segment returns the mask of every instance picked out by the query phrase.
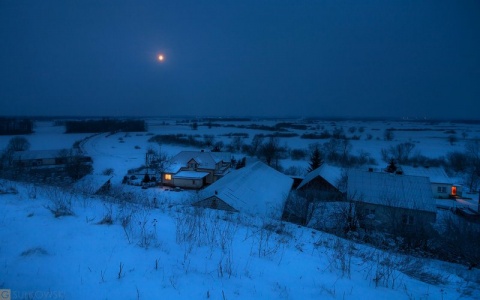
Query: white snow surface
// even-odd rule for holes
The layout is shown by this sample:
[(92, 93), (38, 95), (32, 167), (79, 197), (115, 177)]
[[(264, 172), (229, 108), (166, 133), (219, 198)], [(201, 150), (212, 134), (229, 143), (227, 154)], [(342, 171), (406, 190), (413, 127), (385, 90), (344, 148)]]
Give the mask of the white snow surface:
[[(69, 148), (76, 141), (89, 137), (82, 147), (94, 160), (94, 176), (109, 168), (114, 169), (113, 188), (120, 190), (119, 197), (85, 196), (78, 192), (72, 195), (52, 192), (52, 188), (0, 180), (0, 190), (14, 193), (0, 193), (0, 289), (11, 289), (13, 299), (480, 299), (480, 273), (478, 269), (468, 271), (465, 266), (429, 259), (419, 259), (386, 252), (297, 225), (242, 214), (191, 208), (188, 204), (199, 197), (194, 191), (176, 192), (161, 188), (142, 189), (118, 184), (129, 169), (143, 165), (147, 148), (160, 146), (147, 142), (153, 134), (179, 133), (213, 134), (227, 145), (231, 139), (224, 135), (233, 132), (249, 133), (246, 143), (257, 133), (270, 133), (262, 130), (221, 127), (209, 129), (200, 125), (198, 131), (192, 131), (190, 127), (175, 124), (170, 120), (150, 119), (148, 133), (84, 134), (64, 134), (63, 127), (54, 127), (51, 122), (38, 122), (34, 133), (26, 137), (34, 150)], [(313, 124), (317, 131), (339, 127), (366, 127), (360, 139), (352, 141), (352, 153), (362, 150), (368, 152), (381, 164), (380, 149), (408, 141), (415, 143), (415, 150), (436, 158), (454, 150), (463, 151), (463, 141), (450, 146), (445, 130), (468, 133), (468, 138), (480, 138), (479, 128), (470, 124), (403, 122), (324, 121)], [(49, 210), (55, 197), (71, 200), (73, 215), (55, 218)], [(308, 140), (294, 137), (281, 139), (281, 143), (293, 148), (306, 148), (310, 144), (326, 140)], [(383, 129), (392, 127), (403, 129), (437, 128), (439, 130), (395, 131), (394, 141), (382, 141)], [(172, 156), (183, 150), (201, 150), (190, 147), (161, 144), (161, 150)], [(285, 159), (280, 162), (284, 168), (291, 166), (307, 168), (308, 162)], [(4, 148), (12, 136), (0, 136), (0, 149)], [(273, 126), (278, 120), (258, 120), (258, 124)], [(113, 224), (99, 225), (111, 213)], [(381, 274), (390, 274), (390, 280), (373, 280)], [(129, 202), (121, 201), (126, 194)]]

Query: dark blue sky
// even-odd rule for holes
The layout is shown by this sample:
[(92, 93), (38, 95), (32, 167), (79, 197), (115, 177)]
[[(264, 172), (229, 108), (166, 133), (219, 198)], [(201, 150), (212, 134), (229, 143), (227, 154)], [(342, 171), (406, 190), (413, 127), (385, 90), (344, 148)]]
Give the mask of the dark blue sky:
[[(102, 116), (211, 115), (387, 117), (480, 118), (480, 1), (449, 0), (349, 1), (331, 0), (307, 1), (263, 0), (221, 1), (40, 1), (0, 0), (0, 115), (87, 115)], [(156, 56), (161, 52), (167, 57), (164, 63), (157, 63)]]

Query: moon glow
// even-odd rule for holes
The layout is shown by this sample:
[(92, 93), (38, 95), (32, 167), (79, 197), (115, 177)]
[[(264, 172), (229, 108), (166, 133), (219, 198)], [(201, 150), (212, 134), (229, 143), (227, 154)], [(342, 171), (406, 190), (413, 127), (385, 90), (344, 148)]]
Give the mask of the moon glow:
[(163, 62), (165, 58), (163, 54), (159, 54), (158, 57), (158, 61)]

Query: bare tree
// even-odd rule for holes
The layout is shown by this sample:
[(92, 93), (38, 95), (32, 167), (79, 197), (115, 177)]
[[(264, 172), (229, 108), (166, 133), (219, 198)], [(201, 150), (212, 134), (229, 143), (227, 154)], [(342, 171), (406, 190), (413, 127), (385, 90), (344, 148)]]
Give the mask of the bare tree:
[(263, 144), (261, 150), (260, 149), (261, 153), (262, 156), (265, 160), (268, 165), (271, 166), (273, 161), (275, 160), (275, 165), (278, 166), (278, 156), (280, 148), (279, 143), (279, 139), (278, 137), (274, 137), (272, 136), (267, 143)]
[[(159, 173), (160, 174), (168, 167), (170, 158), (166, 152), (162, 151), (162, 149), (161, 148), (155, 149), (151, 147), (147, 150), (146, 157), (146, 162), (145, 166), (153, 171), (157, 178), (158, 178)], [(148, 169), (147, 172), (148, 174)]]
[(7, 144), (7, 149), (13, 151), (26, 151), (30, 149), (30, 144), (28, 140), (26, 138), (17, 136), (10, 139), (8, 146)]
[(87, 157), (83, 156), (77, 151), (73, 149), (61, 149), (57, 155), (56, 159), (65, 165), (65, 171), (72, 179), (76, 180), (81, 178), (87, 174), (92, 173), (93, 169), (92, 165), (88, 161)]
[(204, 137), (204, 143), (206, 147), (210, 147), (213, 146), (213, 145), (215, 141), (215, 137), (214, 135), (210, 135), (206, 134), (202, 137)]
[(311, 208), (311, 202), (305, 198), (295, 191), (292, 191), (289, 195), (286, 202), (284, 212), (285, 217), (289, 222), (293, 222), (298, 223), (302, 225), (307, 225), (311, 219), (313, 210)]
[(472, 191), (476, 190), (480, 181), (480, 140), (471, 140), (466, 143), (465, 148), (465, 152), (468, 158), (469, 163), (466, 170), (466, 177), (469, 188)]
[(384, 140), (388, 141), (392, 141), (394, 137), (393, 129), (391, 128), (387, 128), (389, 129), (385, 129), (384, 134)]
[(452, 134), (448, 136), (448, 140), (450, 144), (450, 145), (454, 145), (457, 141), (458, 143), (458, 139), (456, 135)]
[(391, 146), (390, 148), (381, 150), (382, 159), (387, 162), (388, 162), (392, 159), (393, 159), (400, 164), (405, 164), (409, 161), (411, 153), (415, 146), (416, 145), (410, 142), (404, 142), (406, 143), (402, 143), (395, 145), (397, 146)]
[(262, 135), (256, 134), (252, 139), (252, 140), (250, 148), (250, 153), (248, 153), (252, 156), (255, 156), (261, 148), (263, 144), (264, 140), (264, 136)]
[(455, 260), (459, 258), (467, 265), (470, 270), (476, 267), (480, 266), (480, 224), (475, 223), (464, 220), (454, 215), (445, 216), (440, 222), (443, 229), (438, 237), (439, 241), (438, 247), (441, 255), (450, 260)]

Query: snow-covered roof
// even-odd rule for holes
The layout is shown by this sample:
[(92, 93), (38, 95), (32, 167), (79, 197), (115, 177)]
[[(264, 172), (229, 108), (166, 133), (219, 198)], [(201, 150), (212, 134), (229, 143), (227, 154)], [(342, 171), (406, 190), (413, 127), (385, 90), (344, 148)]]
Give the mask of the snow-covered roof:
[(216, 195), (220, 199), (239, 211), (255, 215), (265, 216), (279, 219), (282, 215), (285, 203), (294, 180), (259, 161), (257, 161), (238, 170), (231, 172), (208, 187), (200, 192), (200, 199), (202, 200)]
[(205, 177), (209, 174), (208, 172), (204, 172), (188, 171), (181, 171), (173, 176), (174, 178), (179, 179), (201, 179)]
[(317, 177), (321, 177), (333, 186), (338, 187), (340, 181), (342, 176), (342, 170), (341, 168), (330, 165), (324, 163), (316, 169), (308, 173), (298, 186), (297, 189), (301, 188)]
[(403, 175), (394, 174), (382, 172), (372, 172), (357, 170), (350, 170), (348, 173), (348, 186), (347, 194), (355, 200), (368, 203), (418, 210), (433, 212), (437, 211), (428, 177)]
[(74, 183), (73, 188), (74, 191), (82, 192), (86, 192), (92, 194), (96, 192), (106, 184), (109, 180), (112, 182), (114, 176), (112, 175), (106, 175), (90, 174), (83, 177)]
[(182, 167), (186, 167), (188, 162), (194, 159), (198, 163), (198, 167), (205, 169), (210, 169), (214, 170), (217, 163), (223, 161), (228, 162), (231, 158), (231, 154), (223, 152), (215, 152), (193, 151), (181, 151), (171, 159), (169, 165), (166, 170), (166, 172), (177, 173)]
[(446, 173), (444, 169), (439, 167), (421, 167), (405, 166), (401, 166), (401, 169), (405, 175), (420, 176), (424, 176), (429, 178), (431, 183), (445, 183), (452, 184), (452, 181)]

